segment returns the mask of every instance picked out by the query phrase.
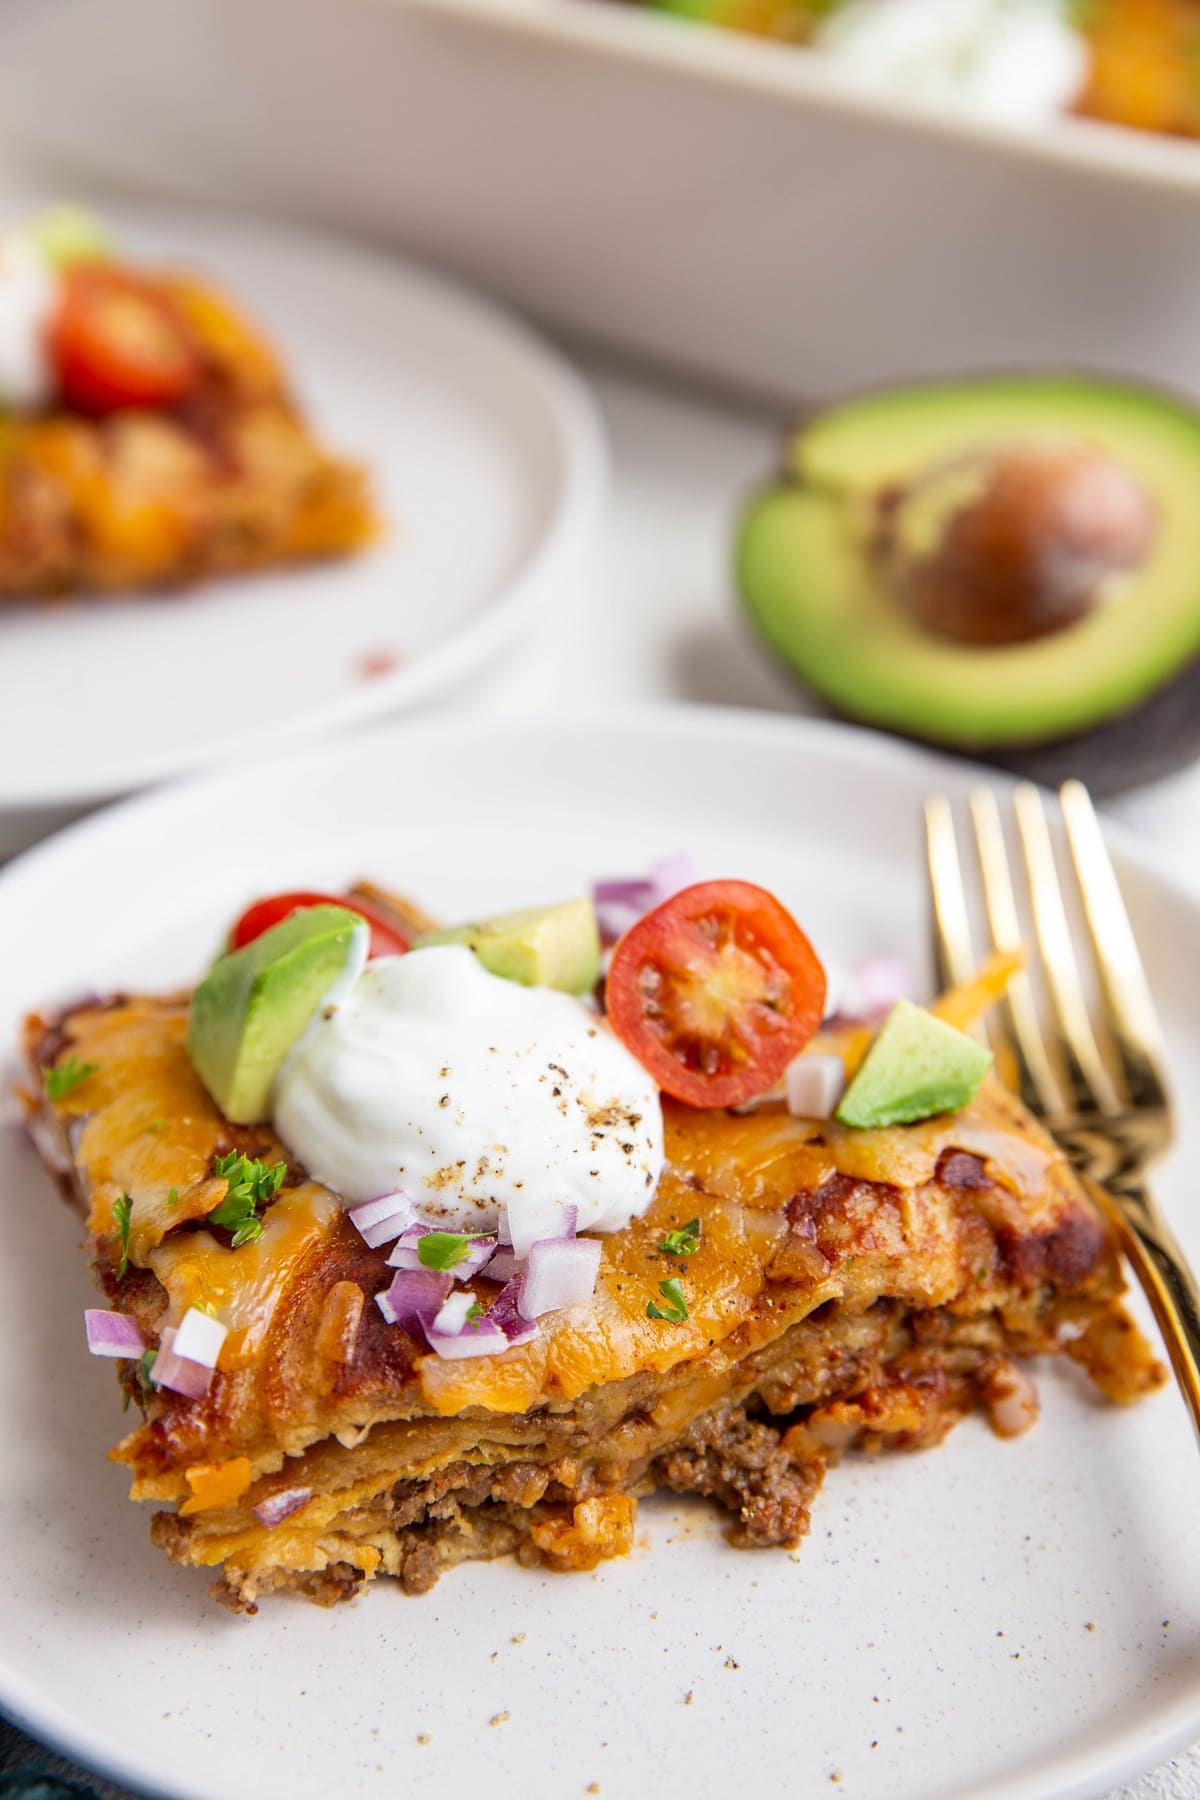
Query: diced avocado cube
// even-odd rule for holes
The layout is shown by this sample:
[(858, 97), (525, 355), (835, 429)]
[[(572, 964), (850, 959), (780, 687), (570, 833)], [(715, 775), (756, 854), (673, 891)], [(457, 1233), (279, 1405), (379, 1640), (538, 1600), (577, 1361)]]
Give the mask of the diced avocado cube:
[(103, 222), (87, 208), (73, 204), (60, 204), (49, 209), (28, 222), (24, 228), (25, 235), (35, 244), (52, 267), (61, 270), (78, 263), (112, 259), (115, 244)]
[(367, 958), (368, 928), (359, 914), (338, 905), (321, 905), (299, 910), (242, 948), (219, 957), (193, 994), (188, 1023), (187, 1047), (202, 1081), (228, 1120), (242, 1125), (261, 1121), (268, 1117), (271, 1091), (280, 1067), (322, 1003), (341, 979), (352, 980)]
[(591, 991), (599, 975), (600, 943), (594, 908), (590, 899), (582, 898), (546, 907), (524, 909), (428, 933), (417, 940), (414, 949), (436, 945), (457, 944), (471, 947), (484, 967), (497, 976), (523, 985), (548, 987), (576, 995)]
[(901, 1001), (891, 1010), (837, 1109), (836, 1118), (841, 1124), (861, 1128), (879, 1128), (918, 1120), (959, 1109), (975, 1096), (993, 1062), (992, 1054), (972, 1038), (908, 1001)]

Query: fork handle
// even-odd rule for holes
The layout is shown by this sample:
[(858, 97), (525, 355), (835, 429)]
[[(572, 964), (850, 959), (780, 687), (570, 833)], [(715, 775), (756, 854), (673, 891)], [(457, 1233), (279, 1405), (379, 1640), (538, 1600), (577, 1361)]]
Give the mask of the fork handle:
[(1128, 1177), (1108, 1190), (1088, 1179), (1087, 1186), (1115, 1228), (1123, 1250), (1150, 1303), (1196, 1432), (1200, 1439), (1200, 1286), (1172, 1231), (1146, 1187)]

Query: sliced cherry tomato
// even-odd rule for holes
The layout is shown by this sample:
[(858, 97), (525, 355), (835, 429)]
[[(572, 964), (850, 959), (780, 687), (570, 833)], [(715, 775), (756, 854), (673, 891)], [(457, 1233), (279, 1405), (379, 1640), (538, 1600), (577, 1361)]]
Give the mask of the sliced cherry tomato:
[(737, 880), (692, 885), (646, 915), (621, 938), (614, 951), (605, 986), (608, 1015), (615, 1033), (666, 1093), (695, 1107), (729, 1107), (743, 1102), (769, 1089), (817, 1029), (824, 1012), (826, 974), (809, 941), (787, 911), (765, 889)]
[(64, 272), (61, 297), (49, 330), (49, 347), (62, 399), (69, 408), (96, 415), (127, 407), (168, 407), (183, 401), (195, 391), (203, 376), (203, 363), (185, 321), (168, 296), (149, 281), (109, 264), (80, 264)]
[(365, 919), (370, 927), (369, 958), (403, 953), (410, 948), (410, 941), (396, 926), (368, 904), (352, 898), (312, 891), (292, 891), (272, 896), (252, 904), (237, 921), (230, 936), (230, 950), (240, 949), (299, 910), (318, 905), (336, 905), (350, 909)]

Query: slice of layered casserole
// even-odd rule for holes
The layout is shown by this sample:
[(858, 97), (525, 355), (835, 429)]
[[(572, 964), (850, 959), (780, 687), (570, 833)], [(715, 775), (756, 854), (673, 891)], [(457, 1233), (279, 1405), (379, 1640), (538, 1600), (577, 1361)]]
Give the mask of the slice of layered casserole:
[(881, 1022), (825, 1022), (821, 966), (777, 901), (744, 883), (685, 883), (601, 895), (600, 922), (618, 942), (602, 966), (591, 902), (532, 910), (441, 932), (375, 891), (277, 896), (247, 912), (194, 996), (95, 998), (26, 1025), (30, 1125), (43, 1158), (86, 1223), (93, 1271), (109, 1307), (88, 1315), (92, 1349), (112, 1356), (141, 1420), (112, 1453), (132, 1471), (134, 1499), (159, 1502), (151, 1533), (172, 1561), (214, 1569), (217, 1597), (245, 1612), (276, 1588), (332, 1603), (383, 1574), (420, 1593), (454, 1562), (505, 1555), (559, 1570), (587, 1569), (631, 1546), (638, 1500), (661, 1490), (707, 1495), (728, 1513), (734, 1544), (796, 1545), (828, 1465), (847, 1449), (926, 1448), (977, 1406), (1006, 1437), (1034, 1422), (1037, 1396), (1018, 1359), (1062, 1350), (1114, 1401), (1132, 1401), (1163, 1378), (1121, 1304), (1123, 1283), (1113, 1236), (1057, 1147), (986, 1069), (988, 1057), (945, 1016), (899, 1002)]
[(283, 360), (257, 324), (210, 278), (187, 269), (148, 268), (129, 260), (90, 216), (58, 210), (0, 235), (0, 601), (167, 588), (361, 550), (379, 534), (365, 469), (328, 450), (306, 418)]

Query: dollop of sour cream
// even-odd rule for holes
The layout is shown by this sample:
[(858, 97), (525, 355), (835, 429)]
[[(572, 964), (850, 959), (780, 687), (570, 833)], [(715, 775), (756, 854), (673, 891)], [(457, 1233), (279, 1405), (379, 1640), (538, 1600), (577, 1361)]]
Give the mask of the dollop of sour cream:
[(1084, 87), (1088, 66), (1088, 47), (1070, 22), (1063, 0), (851, 0), (835, 11), (817, 34), (816, 47), (838, 61), (859, 84), (965, 110), (975, 115), (1014, 125), (1037, 125), (1069, 109)]
[(55, 382), (46, 339), (58, 292), (58, 278), (36, 243), (17, 231), (0, 236), (0, 406), (11, 410), (32, 411), (46, 405), (52, 397)]
[(663, 1167), (663, 1117), (658, 1087), (597, 1014), (569, 995), (547, 989), (524, 987), (490, 974), (467, 947), (438, 946), (370, 961), (345, 992), (328, 999), (290, 1054), (275, 1084), (272, 1119), (281, 1137), (315, 1177), (352, 1205), (395, 1191), (405, 1192), (426, 1222), (445, 1230), (495, 1232), (503, 1221), (518, 1256), (534, 1241), (560, 1232), (566, 1207), (577, 1208), (577, 1230), (616, 1231), (647, 1209)]

